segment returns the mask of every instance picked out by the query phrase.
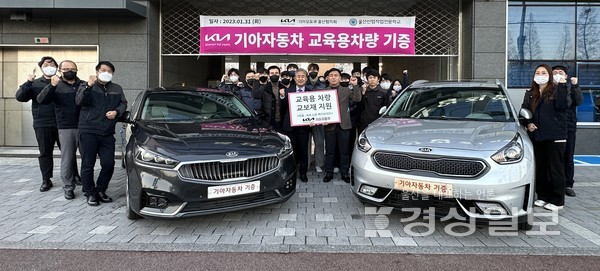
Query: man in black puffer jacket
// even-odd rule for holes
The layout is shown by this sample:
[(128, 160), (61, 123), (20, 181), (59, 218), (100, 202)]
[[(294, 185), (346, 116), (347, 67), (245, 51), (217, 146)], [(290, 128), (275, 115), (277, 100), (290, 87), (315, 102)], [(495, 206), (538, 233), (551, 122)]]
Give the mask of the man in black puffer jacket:
[(76, 93), (79, 87), (87, 82), (80, 80), (77, 76), (77, 66), (73, 61), (65, 60), (60, 63), (59, 68), (62, 74), (62, 78), (55, 74), (51, 79), (51, 83), (44, 88), (37, 97), (37, 101), (42, 104), (54, 102), (56, 113), (56, 119), (61, 147), (61, 178), (63, 182), (64, 197), (68, 200), (74, 199), (74, 190), (80, 178), (77, 168), (76, 154), (78, 145), (78, 127), (80, 107), (75, 102)]
[(54, 103), (44, 104), (38, 103), (36, 99), (38, 94), (50, 83), (50, 78), (56, 74), (58, 64), (55, 59), (49, 56), (44, 56), (38, 64), (43, 73), (42, 77), (35, 79), (35, 74), (30, 74), (27, 81), (19, 87), (16, 93), (16, 99), (20, 102), (25, 102), (32, 101), (31, 109), (33, 118), (33, 126), (38, 146), (39, 152), (38, 161), (42, 176), (42, 183), (39, 189), (42, 192), (48, 191), (53, 185), (51, 179), (53, 176), (53, 152), (55, 143), (59, 145)]
[[(96, 67), (96, 75), (91, 75), (87, 83), (78, 89), (76, 97), (76, 103), (81, 106), (79, 125), (80, 152), (82, 157), (81, 176), (84, 190), (88, 205), (97, 206), (101, 202), (112, 202), (112, 198), (105, 194), (114, 171), (115, 159), (114, 155), (115, 149), (115, 140), (114, 136), (117, 119), (126, 111), (127, 103), (121, 86), (112, 82), (112, 75), (115, 70), (114, 65), (107, 61), (100, 61)], [(101, 170), (95, 184), (93, 179), (96, 154), (100, 157)]]

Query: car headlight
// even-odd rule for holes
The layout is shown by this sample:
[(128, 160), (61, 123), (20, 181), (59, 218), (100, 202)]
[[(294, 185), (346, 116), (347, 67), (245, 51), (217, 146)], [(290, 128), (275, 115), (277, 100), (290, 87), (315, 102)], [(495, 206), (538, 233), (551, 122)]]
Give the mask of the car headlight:
[(291, 140), (286, 136), (282, 134), (279, 135), (284, 139), (284, 143), (283, 147), (279, 150), (278, 156), (281, 157), (288, 155), (292, 153), (292, 147)]
[(367, 152), (372, 148), (366, 136), (366, 133), (363, 131), (359, 136), (357, 142), (357, 147), (360, 151)]
[(521, 144), (519, 142), (519, 138), (517, 137), (512, 141), (497, 152), (490, 158), (499, 164), (506, 164), (518, 162), (522, 159), (524, 151)]
[(179, 163), (179, 161), (146, 149), (138, 145), (136, 152), (136, 159), (140, 162), (157, 166), (173, 168)]

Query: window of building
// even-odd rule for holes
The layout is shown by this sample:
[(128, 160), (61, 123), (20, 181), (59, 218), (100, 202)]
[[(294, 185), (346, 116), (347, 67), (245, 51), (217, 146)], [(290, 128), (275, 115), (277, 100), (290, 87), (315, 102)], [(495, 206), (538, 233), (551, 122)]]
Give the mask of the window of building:
[(532, 83), (533, 73), (536, 66), (543, 63), (551, 66), (558, 65), (566, 66), (569, 70), (569, 75), (578, 77), (584, 96), (584, 104), (578, 107), (578, 121), (600, 121), (600, 114), (596, 101), (600, 101), (600, 3), (596, 2), (570, 1), (551, 2), (529, 1), (509, 1), (508, 14), (508, 35), (507, 39), (508, 69), (507, 84), (509, 88), (529, 88)]

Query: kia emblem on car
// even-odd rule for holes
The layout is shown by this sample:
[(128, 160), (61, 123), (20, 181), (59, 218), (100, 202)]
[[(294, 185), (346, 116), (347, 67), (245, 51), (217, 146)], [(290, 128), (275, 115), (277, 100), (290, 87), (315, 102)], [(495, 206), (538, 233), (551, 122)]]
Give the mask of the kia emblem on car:
[(432, 150), (431, 148), (423, 147), (418, 149), (422, 152), (427, 152), (427, 153), (432, 151)]
[(236, 157), (240, 154), (236, 151), (230, 151), (226, 153), (226, 156), (229, 157)]

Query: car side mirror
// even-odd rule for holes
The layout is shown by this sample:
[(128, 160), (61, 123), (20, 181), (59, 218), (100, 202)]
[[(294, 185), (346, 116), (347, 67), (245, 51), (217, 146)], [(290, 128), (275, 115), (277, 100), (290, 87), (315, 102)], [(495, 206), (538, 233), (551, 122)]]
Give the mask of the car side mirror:
[(533, 118), (533, 114), (530, 110), (525, 108), (521, 108), (519, 112), (519, 115), (525, 119), (529, 120)]
[(118, 120), (119, 122), (128, 123), (134, 123), (134, 122), (131, 118), (131, 112), (129, 111), (125, 111)]
[(387, 106), (382, 106), (384, 107), (381, 107), (379, 111), (379, 115), (381, 115), (387, 110)]

